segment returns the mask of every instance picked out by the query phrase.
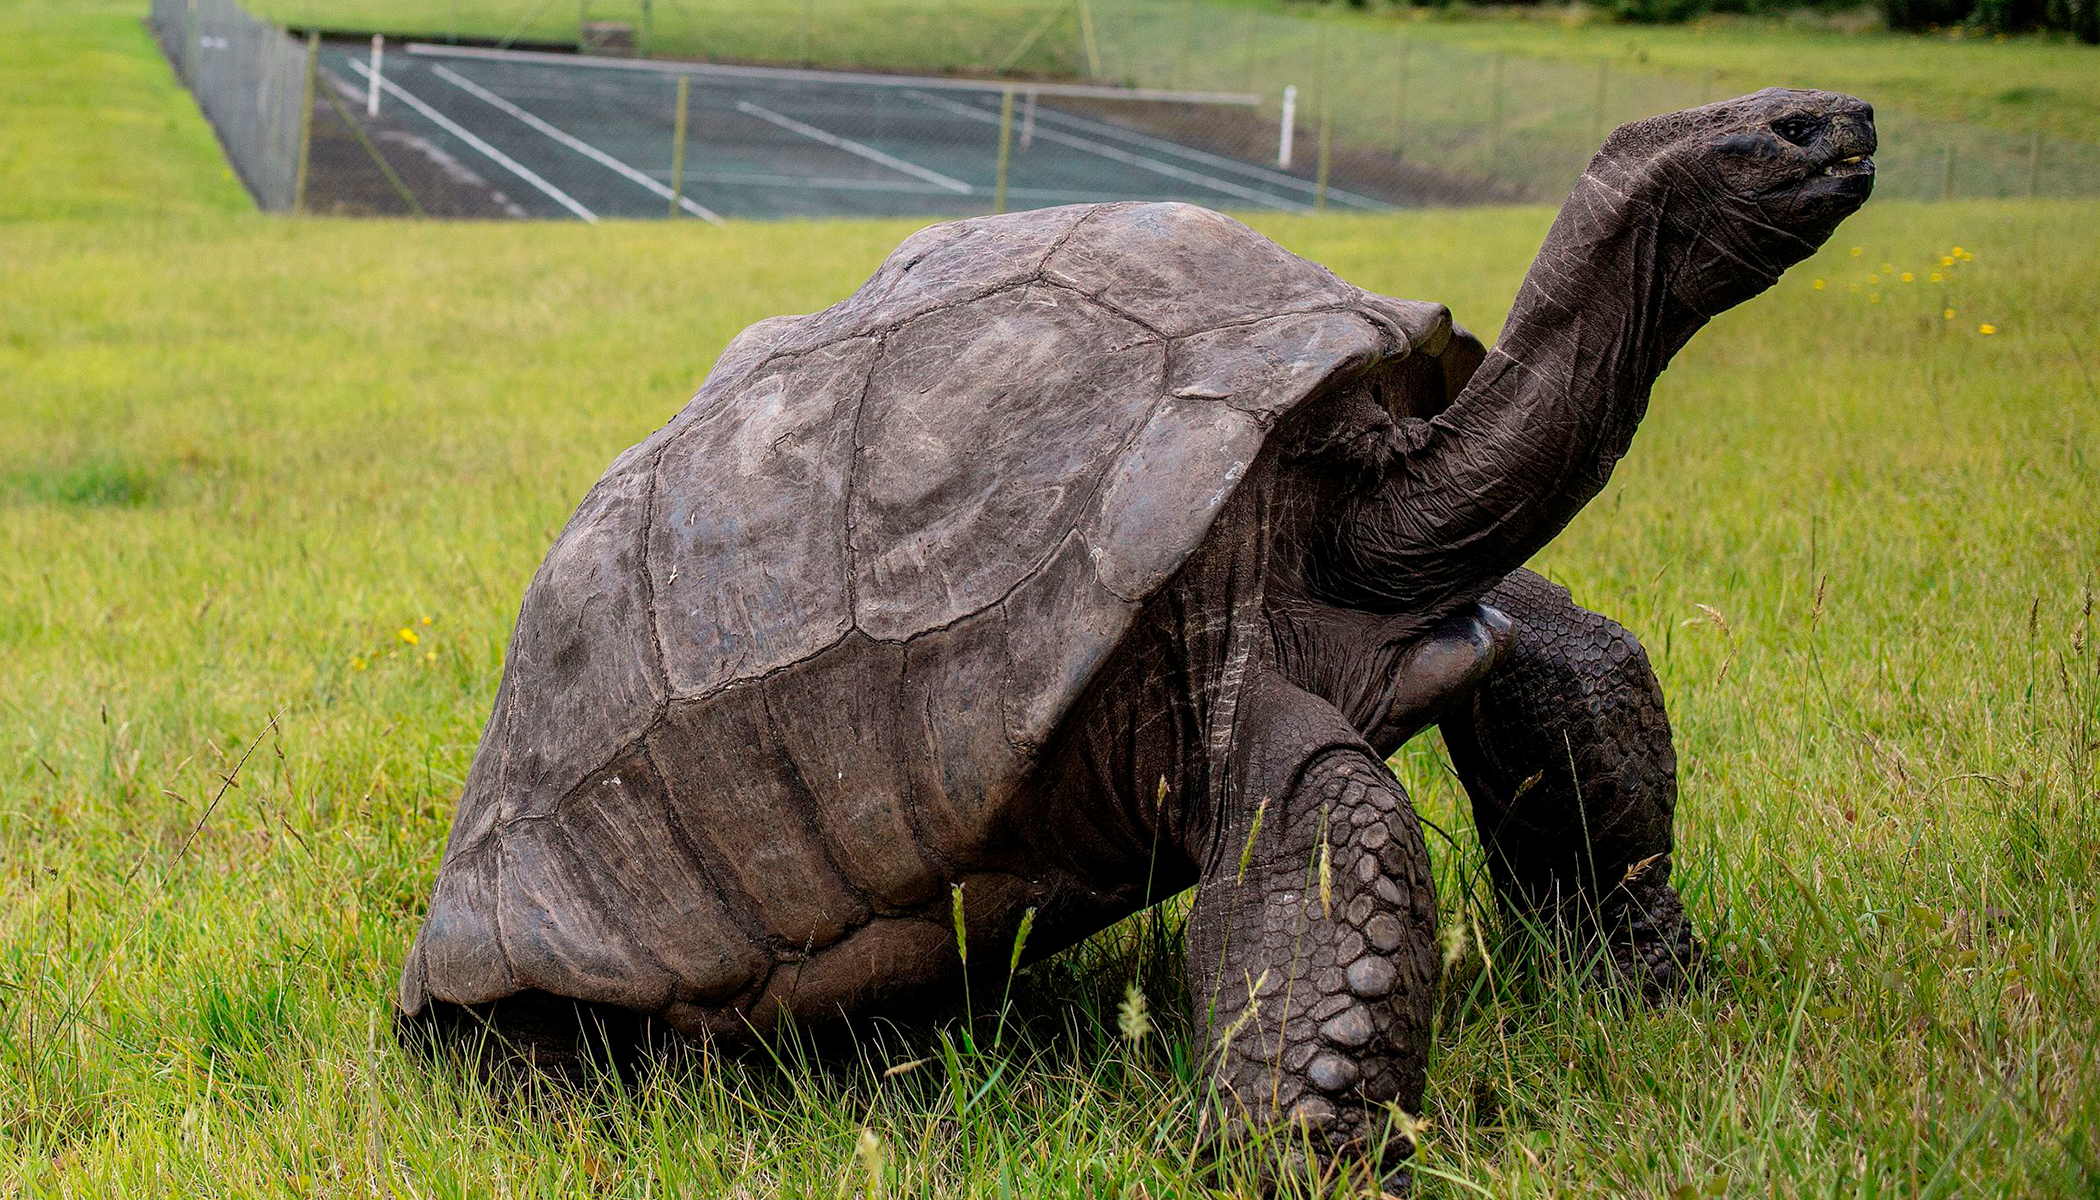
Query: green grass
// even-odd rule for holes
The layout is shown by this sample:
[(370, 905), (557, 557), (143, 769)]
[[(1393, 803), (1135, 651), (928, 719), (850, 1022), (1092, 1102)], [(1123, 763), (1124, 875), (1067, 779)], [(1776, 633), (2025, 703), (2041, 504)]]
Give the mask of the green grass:
[[(136, 26), (94, 14), (44, 26), (42, 50), (0, 73), (23, 96), (104, 51), (129, 105), (50, 105), (57, 129), (19, 158), (0, 231), (0, 370), (11, 410), (0, 438), (0, 1195), (326, 1195), (1179, 1196), (1198, 1191), (1188, 1153), (1198, 1088), (1172, 968), (1145, 929), (1127, 929), (1023, 978), (1023, 1028), (972, 1052), (889, 1039), (844, 1068), (696, 1058), (633, 1085), (575, 1092), (494, 1090), (401, 1053), (386, 1029), (393, 975), (415, 927), (524, 582), (574, 502), (613, 455), (671, 414), (741, 324), (826, 303), (854, 287), (911, 224), (527, 226), (292, 221), (247, 214)], [(1646, 638), (1672, 701), (1683, 767), (1679, 879), (1722, 964), (1717, 993), (1648, 1010), (1570, 988), (1479, 915), (1470, 822), (1430, 746), (1395, 760), (1424, 813), (1456, 839), (1434, 846), (1452, 948), (1432, 1062), (1423, 1165), (1493, 1194), (2068, 1195), (2100, 1189), (2100, 1017), (2091, 965), (2100, 959), (2100, 656), (2091, 606), (2100, 551), (2092, 204), (1875, 204), (1769, 295), (1719, 320), (1679, 358), (1614, 484), (1546, 555), (1544, 567)], [(1463, 320), (1492, 331), (1549, 216), (1527, 208), (1353, 219), (1268, 219), (1262, 228), (1368, 287), (1449, 301)], [(1162, 1026), (1135, 1049), (1116, 1036), (1114, 1002), (1135, 972)], [(172, 136), (77, 145), (61, 131), (127, 127), (173, 110)], [(1940, 284), (1883, 279), (1883, 263), (1924, 281), (1956, 243), (1974, 254)], [(54, 10), (14, 5), (0, 19), (40, 23)], [(1420, 1195), (1478, 1194), (1437, 1177)]]
[(57, 216), (102, 216), (146, 212), (169, 218), (246, 210), (250, 204), (188, 96), (180, 90), (142, 25), (143, 5), (106, 0), (0, 0), (0, 221)]

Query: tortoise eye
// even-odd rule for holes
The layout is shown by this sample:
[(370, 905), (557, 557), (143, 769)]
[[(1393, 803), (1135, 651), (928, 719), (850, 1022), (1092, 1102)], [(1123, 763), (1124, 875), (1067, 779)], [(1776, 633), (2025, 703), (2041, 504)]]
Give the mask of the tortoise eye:
[(1796, 116), (1784, 118), (1773, 123), (1772, 128), (1777, 134), (1789, 142), (1799, 146), (1805, 146), (1812, 140), (1818, 131), (1820, 122), (1808, 117)]

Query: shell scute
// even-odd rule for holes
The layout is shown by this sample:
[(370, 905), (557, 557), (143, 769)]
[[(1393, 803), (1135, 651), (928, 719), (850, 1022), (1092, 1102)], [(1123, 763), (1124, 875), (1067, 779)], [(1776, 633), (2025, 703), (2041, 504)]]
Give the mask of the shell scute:
[(798, 661), (839, 640), (851, 626), (850, 588), (844, 543), (847, 480), (852, 457), (855, 414), (878, 346), (874, 339), (857, 339), (771, 362), (751, 374), (732, 396), (674, 429), (658, 468), (659, 488), (649, 554), (659, 631), (672, 695), (690, 698)]
[(1140, 328), (1060, 289), (1030, 285), (919, 318), (888, 336), (860, 415), (862, 449), (849, 517), (857, 565), (855, 621), (871, 638), (903, 639), (987, 608), (1018, 585), (1086, 514), (1101, 476), (1162, 394), (1165, 348)]

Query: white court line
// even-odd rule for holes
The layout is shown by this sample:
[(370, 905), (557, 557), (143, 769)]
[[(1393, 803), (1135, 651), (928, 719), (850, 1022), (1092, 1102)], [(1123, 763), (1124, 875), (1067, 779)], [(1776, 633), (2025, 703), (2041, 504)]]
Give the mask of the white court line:
[(870, 160), (959, 194), (972, 194), (975, 190), (971, 185), (875, 149), (859, 142), (823, 130), (746, 101), (740, 101), (735, 105), (738, 111), (767, 121), (801, 135)]
[[(1310, 207), (1282, 197), (1245, 187), (1235, 183), (1134, 154), (1110, 145), (1050, 129), (1038, 128), (1034, 136), (1093, 154), (1201, 186), (1208, 189), (1288, 211), (1310, 212)], [(983, 122), (998, 124), (1001, 118), (994, 113), (933, 95), (908, 90), (905, 94), (923, 103)]]
[[(586, 222), (596, 223), (597, 217), (592, 211), (539, 175), (464, 128), (401, 87), (390, 78), (380, 77), (377, 82), (385, 90), (437, 125), (544, 193)], [(369, 67), (353, 58), (348, 65), (370, 78), (372, 73)]]
[[(501, 96), (480, 86), (442, 65), (433, 65), (431, 73), (495, 107), (555, 141), (599, 163), (667, 200), (674, 196), (673, 190), (647, 174), (550, 124)], [(717, 225), (724, 223), (721, 216), (686, 197), (679, 196), (680, 207), (698, 217)]]
[[(1060, 123), (1086, 131), (1114, 136), (1135, 144), (1174, 154), (1275, 185), (1313, 194), (1318, 192), (1318, 184), (1283, 172), (1212, 153), (1114, 125), (1038, 106), (1038, 120)], [(1377, 199), (1340, 188), (1328, 187), (1329, 198), (1376, 211), (1393, 211), (1393, 206)]]

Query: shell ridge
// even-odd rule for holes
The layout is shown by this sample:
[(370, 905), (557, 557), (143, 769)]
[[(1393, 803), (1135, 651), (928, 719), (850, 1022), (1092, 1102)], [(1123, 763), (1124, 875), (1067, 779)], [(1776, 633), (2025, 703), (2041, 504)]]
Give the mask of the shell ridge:
[[(770, 965), (777, 965), (779, 937), (764, 923), (756, 901), (734, 882), (726, 867), (718, 868), (709, 856), (696, 844), (673, 811), (670, 789), (664, 786), (661, 790), (659, 807), (673, 843), (720, 900), (731, 919), (752, 944), (766, 951)], [(641, 747), (642, 757), (661, 780), (669, 778), (653, 747), (645, 737)]]
[(842, 941), (868, 922), (868, 914), (885, 915), (848, 875), (830, 833), (819, 819), (822, 815), (815, 790), (809, 784), (801, 763), (786, 749), (787, 737), (774, 711), (772, 698), (762, 686), (756, 689), (765, 724), (768, 745), (796, 793), (795, 803), (790, 806), (808, 829), (810, 840), (847, 895), (861, 907), (863, 914), (860, 920), (847, 922), (837, 941)]
[[(931, 864), (942, 877), (954, 877), (953, 867), (947, 856), (936, 849), (926, 835), (919, 817), (921, 797), (915, 773), (907, 770), (900, 774), (905, 788), (900, 806), (915, 847), (922, 859)], [(911, 648), (907, 638), (898, 657), (898, 695), (903, 695), (909, 676), (909, 663)], [(929, 688), (926, 703), (927, 729), (934, 729), (932, 692)]]
[(1066, 292), (1115, 316), (1136, 325), (1152, 334), (1155, 339), (1164, 343), (1174, 339), (1149, 321), (1103, 298), (1101, 293), (1090, 293), (1070, 282), (1060, 279), (1045, 272), (1039, 276), (1039, 282), (1044, 286)]
[(842, 517), (841, 546), (845, 563), (844, 575), (847, 628), (840, 641), (859, 629), (859, 549), (855, 542), (856, 527), (855, 498), (865, 452), (865, 423), (868, 399), (877, 370), (883, 362), (889, 342), (889, 332), (877, 336), (854, 405), (853, 426), (847, 458), (840, 510)]
[[(606, 890), (599, 883), (598, 876), (590, 870), (571, 838), (562, 838), (560, 852), (571, 866), (576, 887), (593, 901), (599, 913), (610, 915), (621, 911), (608, 903)], [(642, 936), (620, 929), (625, 944), (658, 969), (672, 982), (667, 989), (666, 1002), (675, 994), (677, 984), (683, 981), (682, 975), (657, 958)], [(581, 788), (575, 794), (596, 811), (600, 819), (610, 824), (615, 819), (592, 797), (587, 797)], [(620, 887), (621, 891), (631, 903), (641, 903), (642, 897), (631, 889)]]

